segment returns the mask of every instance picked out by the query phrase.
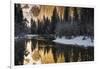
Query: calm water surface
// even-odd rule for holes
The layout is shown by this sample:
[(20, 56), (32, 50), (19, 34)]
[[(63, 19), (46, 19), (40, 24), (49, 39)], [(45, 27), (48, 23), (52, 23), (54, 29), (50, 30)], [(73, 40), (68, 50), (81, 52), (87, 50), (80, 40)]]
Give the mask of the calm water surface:
[(74, 62), (89, 61), (93, 61), (94, 59), (94, 47), (86, 47), (74, 45), (68, 45), (60, 44), (52, 42), (52, 40), (44, 40), (28, 39), (19, 39), (15, 40), (15, 65), (19, 65), (30, 64), (42, 64), (55, 63), (59, 63), (70, 62)]

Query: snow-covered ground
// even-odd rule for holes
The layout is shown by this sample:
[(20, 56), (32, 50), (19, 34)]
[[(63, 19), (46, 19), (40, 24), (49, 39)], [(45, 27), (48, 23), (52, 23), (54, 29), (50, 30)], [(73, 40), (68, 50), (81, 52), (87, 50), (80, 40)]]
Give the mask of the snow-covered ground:
[(58, 37), (54, 40), (52, 41), (54, 42), (64, 44), (69, 44), (73, 45), (86, 46), (84, 47), (90, 46), (94, 46), (94, 44), (91, 40), (91, 38), (87, 37), (84, 41), (83, 38), (85, 37), (81, 36), (76, 37), (71, 39), (66, 39), (65, 37), (59, 38)]
[(18, 39), (21, 38), (19, 39), (24, 38), (30, 38), (38, 36), (37, 34), (32, 35), (34, 34), (27, 34), (29, 35), (17, 36), (16, 35), (15, 39)]

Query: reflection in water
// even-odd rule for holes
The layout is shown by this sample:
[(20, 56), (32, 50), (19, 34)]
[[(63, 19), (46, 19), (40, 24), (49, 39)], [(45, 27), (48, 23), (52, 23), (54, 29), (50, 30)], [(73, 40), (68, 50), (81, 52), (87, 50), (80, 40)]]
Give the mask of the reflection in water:
[(31, 64), (41, 64), (56, 63), (71, 62), (87, 61), (93, 61), (94, 59), (94, 48), (92, 47), (86, 47), (78, 46), (68, 45), (58, 44), (51, 41), (45, 40), (39, 40), (29, 39), (25, 39), (23, 40), (16, 40), (15, 43), (15, 65)]
[(28, 55), (24, 55), (24, 60), (23, 64), (28, 64), (41, 63), (41, 60), (38, 48), (38, 43), (36, 43), (36, 47), (32, 52), (32, 41), (30, 40), (26, 42), (26, 47), (25, 54), (26, 54)]

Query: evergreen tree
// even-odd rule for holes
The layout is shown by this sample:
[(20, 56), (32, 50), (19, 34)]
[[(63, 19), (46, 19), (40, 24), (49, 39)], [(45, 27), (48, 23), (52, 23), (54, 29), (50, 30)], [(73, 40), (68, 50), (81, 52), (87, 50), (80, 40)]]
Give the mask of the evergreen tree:
[(50, 26), (49, 23), (50, 25), (50, 20), (47, 18), (45, 18), (44, 25), (45, 34), (49, 34), (50, 32)]
[(36, 34), (36, 24), (34, 20), (32, 18), (31, 21), (31, 32), (32, 34)]
[(64, 20), (67, 21), (68, 21), (69, 13), (69, 7), (65, 7), (64, 12)]
[(55, 34), (55, 30), (57, 23), (59, 20), (59, 18), (56, 7), (55, 7), (53, 11), (53, 14), (51, 18), (51, 33), (54, 34)]
[(75, 6), (74, 11), (74, 21), (78, 21), (78, 10)]

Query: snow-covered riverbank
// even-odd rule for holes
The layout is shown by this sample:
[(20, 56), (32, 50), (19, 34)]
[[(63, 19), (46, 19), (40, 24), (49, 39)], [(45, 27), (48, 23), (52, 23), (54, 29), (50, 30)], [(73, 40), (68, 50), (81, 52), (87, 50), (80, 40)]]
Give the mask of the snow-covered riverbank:
[[(73, 39), (68, 39), (64, 37), (60, 38), (58, 37), (54, 40), (52, 41), (54, 42), (62, 44), (68, 44), (73, 45), (86, 46), (84, 47), (90, 46), (94, 46), (94, 41), (93, 43), (90, 37), (86, 37), (83, 41), (84, 36), (78, 36), (76, 37), (71, 38)], [(38, 35), (34, 35), (30, 34), (29, 35), (19, 36), (14, 38), (16, 39), (29, 38), (30, 39), (34, 37), (34, 38), (37, 37), (38, 37)]]
[(31, 35), (33, 34), (27, 34), (29, 35), (17, 36), (16, 35), (15, 39), (19, 39), (26, 38), (30, 38), (30, 39), (34, 37), (35, 37), (39, 36), (37, 34)]
[(69, 44), (73, 45), (86, 46), (84, 47), (90, 46), (94, 46), (94, 44), (91, 40), (91, 38), (89, 38), (89, 37), (84, 40), (82, 39), (85, 37), (81, 36), (77, 36), (79, 37), (76, 37), (72, 39), (67, 39), (64, 37), (60, 38), (56, 38), (56, 39), (52, 41), (54, 42), (64, 44)]

